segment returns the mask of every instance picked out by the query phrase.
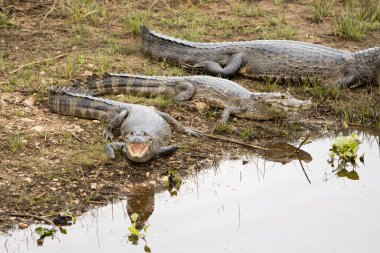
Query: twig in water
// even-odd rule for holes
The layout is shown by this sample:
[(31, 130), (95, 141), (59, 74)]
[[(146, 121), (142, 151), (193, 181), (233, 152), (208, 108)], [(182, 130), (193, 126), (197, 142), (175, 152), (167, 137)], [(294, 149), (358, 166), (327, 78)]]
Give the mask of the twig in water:
[(298, 153), (300, 149), (305, 143), (310, 136), (309, 134), (301, 143), (296, 150), (295, 153)]
[(9, 73), (10, 75), (13, 74), (26, 67), (34, 65), (39, 64), (50, 61), (62, 58), (68, 55), (68, 53), (63, 53), (65, 54), (61, 54), (56, 56), (55, 57), (42, 60), (32, 62), (22, 65), (16, 69), (12, 71)]
[(301, 160), (299, 156), (299, 154), (297, 151), (297, 157), (300, 163), (302, 169), (305, 175), (307, 180), (308, 180), (309, 184), (311, 184), (311, 182), (306, 172), (306, 170), (305, 170)]
[(55, 226), (55, 224), (50, 220), (46, 218), (44, 218), (40, 216), (30, 214), (18, 213), (12, 213), (8, 216), (18, 217), (33, 218), (37, 220), (43, 221), (50, 225)]

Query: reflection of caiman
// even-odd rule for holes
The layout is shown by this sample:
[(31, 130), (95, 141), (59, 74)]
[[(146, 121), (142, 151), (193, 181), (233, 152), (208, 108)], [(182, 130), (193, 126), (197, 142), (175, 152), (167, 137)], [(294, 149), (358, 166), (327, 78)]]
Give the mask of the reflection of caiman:
[(280, 162), (283, 164), (289, 163), (293, 160), (297, 160), (298, 158), (302, 161), (308, 163), (312, 160), (312, 156), (308, 153), (300, 149), (297, 152), (297, 147), (287, 143), (270, 143), (264, 146), (269, 149), (262, 151), (260, 151), (260, 153), (265, 159), (276, 162)]
[(50, 87), (49, 92), (48, 106), (54, 111), (60, 114), (73, 116), (90, 119), (96, 119), (109, 123), (102, 134), (108, 139), (113, 139), (113, 129), (120, 128), (120, 136), (123, 142), (114, 142), (106, 145), (106, 151), (109, 157), (115, 158), (115, 149), (121, 149), (125, 156), (130, 160), (136, 162), (145, 162), (157, 156), (170, 153), (178, 148), (174, 145), (169, 145), (171, 136), (171, 130), (169, 124), (173, 126), (177, 131), (193, 135), (199, 135), (196, 131), (183, 126), (177, 121), (169, 115), (146, 106), (140, 105), (123, 103), (91, 96), (77, 89), (60, 87)]
[(127, 212), (130, 218), (133, 213), (138, 213), (139, 217), (136, 224), (136, 229), (141, 230), (145, 226), (147, 221), (152, 214), (154, 210), (155, 192), (155, 186), (150, 184), (146, 185), (140, 186), (135, 186), (131, 188), (129, 193), (127, 193)]
[(252, 78), (271, 78), (293, 80), (312, 78), (320, 79), (323, 84), (334, 86), (356, 87), (365, 84), (375, 84), (380, 82), (380, 47), (371, 48), (353, 53), (347, 51), (330, 48), (324, 46), (301, 42), (281, 40), (261, 40), (234, 42), (198, 43), (174, 38), (151, 31), (146, 26), (141, 26), (142, 50), (146, 55), (159, 58), (183, 65), (189, 70), (203, 71), (215, 75), (232, 76), (239, 73)]
[(212, 107), (224, 109), (221, 122), (226, 122), (231, 114), (241, 117), (258, 120), (268, 120), (282, 113), (300, 111), (308, 108), (312, 105), (310, 100), (304, 101), (296, 99), (288, 93), (273, 92), (269, 93), (254, 93), (248, 90), (234, 82), (229, 80), (208, 76), (185, 76), (181, 77), (149, 76), (143, 76), (124, 74), (106, 74), (101, 78), (96, 78), (96, 76), (90, 76), (87, 81), (84, 87), (97, 95), (108, 94), (118, 94), (123, 93), (147, 96), (149, 97), (153, 96), (162, 95), (167, 97), (174, 98), (177, 103), (199, 102), (203, 102)]

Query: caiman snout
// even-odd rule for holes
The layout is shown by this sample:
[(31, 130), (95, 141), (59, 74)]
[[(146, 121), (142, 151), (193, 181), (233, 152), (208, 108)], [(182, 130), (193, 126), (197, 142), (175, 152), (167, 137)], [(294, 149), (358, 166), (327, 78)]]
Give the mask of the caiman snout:
[(129, 143), (128, 146), (129, 153), (134, 156), (139, 157), (143, 156), (148, 149), (148, 145), (145, 143), (140, 143), (136, 142), (138, 143)]
[(150, 136), (143, 132), (131, 132), (127, 137), (125, 140), (124, 151), (125, 154), (129, 160), (136, 162), (145, 162), (153, 158), (155, 155), (152, 138)]
[(268, 93), (268, 95), (264, 97), (265, 102), (271, 107), (275, 110), (279, 112), (292, 112), (304, 110), (309, 108), (313, 105), (312, 104), (311, 100), (299, 100), (295, 98), (288, 92), (284, 93)]

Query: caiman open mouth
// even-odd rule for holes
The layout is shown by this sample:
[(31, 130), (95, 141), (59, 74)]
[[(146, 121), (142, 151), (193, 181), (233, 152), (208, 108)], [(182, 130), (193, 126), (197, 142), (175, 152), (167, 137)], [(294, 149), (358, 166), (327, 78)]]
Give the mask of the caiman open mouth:
[(135, 142), (137, 143), (129, 143), (128, 148), (130, 154), (137, 157), (141, 157), (145, 154), (148, 149), (148, 145), (145, 143), (139, 142)]

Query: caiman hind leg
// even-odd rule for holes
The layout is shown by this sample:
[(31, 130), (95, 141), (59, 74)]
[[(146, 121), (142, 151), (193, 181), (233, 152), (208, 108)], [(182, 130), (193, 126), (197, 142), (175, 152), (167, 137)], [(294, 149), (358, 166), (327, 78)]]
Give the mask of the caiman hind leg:
[(171, 116), (170, 115), (163, 112), (157, 111), (155, 111), (171, 125), (176, 131), (194, 136), (200, 136), (201, 134), (199, 131), (191, 129), (191, 128), (183, 126), (183, 125)]
[(367, 82), (365, 81), (360, 81), (360, 77), (359, 79), (357, 75), (351, 75), (338, 80), (337, 80), (330, 85), (330, 86), (340, 88), (353, 88), (358, 87)]
[(239, 54), (234, 54), (228, 62), (224, 67), (219, 64), (218, 62), (212, 61), (208, 61), (202, 62), (192, 65), (187, 65), (183, 66), (184, 69), (188, 71), (192, 71), (201, 72), (205, 71), (206, 72), (213, 75), (223, 76), (227, 77), (235, 75), (239, 72), (239, 69), (243, 66), (244, 62), (244, 54), (242, 53), (237, 53)]
[(194, 106), (193, 103), (189, 102), (194, 94), (196, 89), (195, 88), (193, 84), (188, 82), (179, 82), (175, 87), (177, 95), (176, 96), (174, 100), (175, 100), (176, 104), (190, 106), (188, 107), (192, 107)]
[(114, 137), (113, 133), (112, 133), (114, 128), (120, 127), (121, 125), (128, 116), (129, 113), (128, 110), (123, 110), (118, 114), (110, 121), (106, 127), (103, 132), (103, 136), (104, 138), (112, 140)]

